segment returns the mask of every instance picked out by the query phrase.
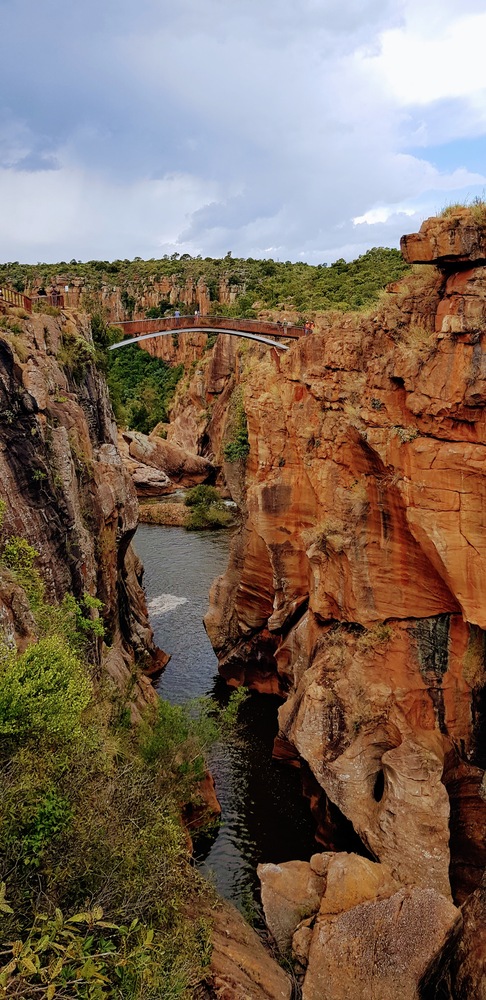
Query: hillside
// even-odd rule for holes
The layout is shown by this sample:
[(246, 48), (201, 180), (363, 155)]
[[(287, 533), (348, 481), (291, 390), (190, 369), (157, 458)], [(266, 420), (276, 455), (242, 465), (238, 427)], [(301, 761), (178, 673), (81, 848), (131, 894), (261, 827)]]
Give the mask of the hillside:
[(211, 302), (211, 311), (232, 315), (249, 316), (262, 309), (284, 308), (298, 313), (311, 310), (342, 309), (358, 309), (372, 303), (388, 282), (396, 280), (409, 269), (398, 250), (387, 248), (373, 248), (349, 264), (341, 258), (329, 266), (323, 264), (315, 266), (298, 262), (234, 258), (229, 254), (223, 259), (204, 258), (174, 255), (157, 260), (129, 260), (45, 263), (26, 265), (15, 262), (0, 264), (0, 284), (11, 284), (16, 290), (31, 293), (54, 287), (61, 292), (69, 285), (71, 297), (76, 292), (77, 301), (68, 301), (68, 305), (82, 305), (90, 311), (97, 305), (107, 308), (114, 292), (119, 291), (119, 306), (123, 315), (105, 317), (119, 320), (150, 311), (152, 315), (159, 315), (176, 307), (184, 308), (198, 303), (197, 291), (202, 289), (207, 303)]

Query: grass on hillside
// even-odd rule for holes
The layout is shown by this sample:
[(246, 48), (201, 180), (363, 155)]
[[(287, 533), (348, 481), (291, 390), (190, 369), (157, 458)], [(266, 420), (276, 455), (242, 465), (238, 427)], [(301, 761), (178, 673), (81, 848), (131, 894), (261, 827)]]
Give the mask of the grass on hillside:
[[(20, 654), (0, 635), (0, 968), (0, 995), (18, 998), (101, 1000), (187, 1000), (197, 997), (211, 954), (211, 930), (208, 918), (213, 896), (190, 862), (180, 818), (181, 803), (197, 800), (199, 781), (205, 773), (204, 749), (219, 732), (211, 706), (205, 704), (198, 713), (160, 701), (136, 730), (131, 727), (126, 697), (93, 667), (89, 644), (101, 634), (100, 603), (89, 597), (78, 603), (68, 594), (58, 607), (47, 603), (43, 583), (35, 567), (37, 553), (24, 539), (13, 537), (0, 546), (0, 575), (25, 590), (39, 637)], [(228, 716), (232, 723), (238, 706), (233, 703)], [(6, 504), (0, 501), (0, 522)]]

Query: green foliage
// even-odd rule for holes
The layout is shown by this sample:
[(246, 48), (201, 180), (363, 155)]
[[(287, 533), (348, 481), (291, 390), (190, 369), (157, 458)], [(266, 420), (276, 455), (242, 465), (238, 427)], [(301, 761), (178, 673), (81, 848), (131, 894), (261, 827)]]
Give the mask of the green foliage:
[(5, 514), (7, 507), (7, 506), (6, 502), (2, 499), (0, 499), (0, 532), (2, 531)]
[(121, 294), (121, 302), (129, 317), (131, 318), (135, 309), (136, 305), (136, 301), (135, 297), (130, 294), (126, 288), (123, 288)]
[(70, 804), (66, 798), (58, 794), (56, 790), (52, 788), (40, 802), (31, 822), (26, 829), (23, 837), (24, 863), (39, 867), (46, 846), (66, 829), (72, 818), (73, 814)]
[(39, 554), (27, 541), (25, 538), (17, 536), (11, 536), (5, 544), (2, 556), (2, 560), (5, 566), (15, 572), (22, 572), (31, 569), (36, 558)]
[(145, 314), (147, 318), (154, 318), (154, 319), (162, 317), (167, 313), (173, 310), (169, 299), (160, 299), (158, 306), (151, 307), (146, 310)]
[(187, 491), (185, 499), (185, 505), (191, 508), (191, 513), (186, 525), (187, 530), (194, 530), (217, 529), (229, 526), (233, 520), (232, 515), (221, 500), (217, 490), (211, 486), (200, 484)]
[(209, 704), (183, 710), (161, 703), (160, 710), (144, 722), (138, 734), (111, 726), (109, 704), (89, 699), (91, 687), (83, 667), (70, 652), (62, 636), (38, 642), (19, 657), (10, 649), (3, 657), (0, 684), (0, 783), (0, 856), (9, 881), (0, 887), (0, 909), (3, 923), (0, 939), (0, 987), (11, 996), (67, 996), (93, 1000), (114, 996), (134, 1000), (159, 997), (190, 1000), (210, 957), (209, 892), (190, 863), (180, 819), (180, 803), (198, 800), (197, 783), (204, 774), (204, 750), (219, 732)]
[(185, 496), (184, 502), (186, 506), (191, 507), (203, 505), (204, 506), (209, 506), (213, 503), (217, 503), (221, 500), (219, 494), (216, 488), (205, 484), (200, 484), (188, 490)]
[(4, 648), (0, 661), (0, 736), (7, 736), (16, 740), (51, 740), (55, 742), (73, 740), (81, 735), (81, 717), (90, 700), (90, 684), (77, 657), (62, 636), (54, 635), (37, 641), (19, 656), (15, 651)]
[(59, 317), (61, 314), (61, 309), (48, 303), (41, 300), (37, 300), (39, 301), (33, 303), (32, 309), (34, 313), (38, 313), (55, 317)]
[[(398, 249), (374, 248), (348, 264), (342, 259), (329, 266), (325, 264), (314, 266), (301, 262), (248, 259), (227, 257), (219, 259), (172, 255), (158, 260), (136, 260), (98, 261), (27, 265), (12, 262), (0, 265), (0, 284), (20, 281), (30, 288), (35, 280), (47, 283), (61, 271), (68, 282), (81, 278), (86, 284), (86, 294), (92, 296), (100, 291), (103, 282), (122, 287), (121, 301), (130, 317), (136, 306), (136, 293), (153, 290), (153, 282), (166, 277), (174, 278), (181, 287), (188, 279), (196, 283), (201, 277), (208, 286), (215, 311), (221, 315), (250, 317), (257, 315), (259, 309), (284, 307), (297, 311), (332, 309), (358, 309), (371, 305), (388, 282), (396, 280), (409, 270)], [(226, 280), (231, 288), (237, 290), (237, 300), (230, 305), (218, 303), (220, 284)], [(158, 315), (170, 308), (163, 309), (166, 300), (161, 300), (156, 310)]]
[[(38, 915), (26, 938), (9, 944), (6, 963), (0, 971), (0, 987), (8, 991), (8, 996), (17, 998), (38, 995), (48, 1000), (63, 996), (83, 1000), (106, 1000), (114, 996), (124, 1000), (182, 1000), (188, 996), (194, 970), (185, 953), (179, 959), (168, 948), (163, 936), (151, 927), (143, 926), (136, 917), (127, 925), (119, 925), (103, 919), (103, 907), (95, 906), (90, 910), (84, 910), (66, 918), (58, 907), (52, 916), (42, 913)], [(189, 936), (198, 952), (208, 948), (208, 925), (197, 919)]]
[(172, 367), (162, 359), (154, 358), (136, 345), (130, 345), (120, 350), (110, 353), (107, 379), (112, 403), (118, 422), (143, 433), (149, 433), (157, 423), (166, 421), (168, 408), (177, 384), (183, 373), (182, 365)]
[(230, 406), (230, 437), (224, 448), (224, 457), (228, 462), (245, 461), (248, 455), (250, 450), (247, 421), (241, 391), (237, 388), (233, 394)]
[(76, 381), (80, 381), (84, 376), (89, 366), (94, 363), (96, 356), (95, 348), (92, 344), (79, 335), (63, 333), (62, 346), (58, 354), (58, 360), (69, 369), (73, 377)]
[(232, 516), (222, 503), (217, 504), (212, 504), (208, 507), (198, 506), (192, 508), (191, 514), (185, 525), (186, 529), (195, 531), (200, 530), (215, 530), (230, 527), (233, 522)]
[(33, 563), (39, 554), (23, 537), (11, 536), (5, 543), (1, 559), (1, 563), (12, 572), (17, 582), (24, 588), (40, 635), (45, 637), (58, 635), (62, 637), (72, 651), (77, 654), (83, 654), (92, 638), (103, 637), (104, 627), (100, 612), (103, 606), (101, 601), (90, 595), (85, 593), (78, 603), (72, 594), (66, 594), (59, 605), (52, 605), (46, 601), (44, 583)]

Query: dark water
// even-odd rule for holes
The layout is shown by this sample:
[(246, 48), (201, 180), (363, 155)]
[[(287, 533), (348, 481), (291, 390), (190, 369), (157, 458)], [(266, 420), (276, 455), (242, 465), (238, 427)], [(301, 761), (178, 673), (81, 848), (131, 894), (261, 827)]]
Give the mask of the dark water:
[[(259, 898), (256, 865), (261, 862), (281, 862), (293, 859), (308, 859), (316, 849), (310, 812), (302, 795), (299, 771), (271, 760), (272, 743), (277, 730), (278, 698), (253, 693), (240, 709), (239, 734), (214, 747), (209, 761), (222, 811), (222, 825), (212, 843), (200, 838), (195, 847), (201, 869), (211, 878), (221, 894), (252, 915), (259, 913)], [(136, 531), (135, 546), (146, 567), (144, 580), (150, 614), (156, 642), (173, 656), (159, 683), (159, 693), (175, 704), (207, 693), (223, 704), (230, 693), (217, 674), (217, 661), (203, 626), (202, 619), (207, 609), (210, 584), (227, 567), (229, 532), (187, 532), (183, 529), (141, 525)]]

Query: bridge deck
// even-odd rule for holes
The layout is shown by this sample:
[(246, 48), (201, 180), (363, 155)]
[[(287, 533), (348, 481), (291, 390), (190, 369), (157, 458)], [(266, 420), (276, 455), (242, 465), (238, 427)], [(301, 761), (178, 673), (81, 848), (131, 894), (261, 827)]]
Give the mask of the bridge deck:
[(140, 334), (182, 330), (187, 331), (193, 330), (203, 332), (209, 328), (213, 331), (251, 333), (262, 336), (281, 337), (292, 339), (299, 339), (304, 333), (303, 327), (250, 319), (232, 319), (221, 316), (192, 316), (166, 317), (155, 319), (150, 319), (121, 322), (114, 324), (122, 329), (125, 334), (133, 336)]

